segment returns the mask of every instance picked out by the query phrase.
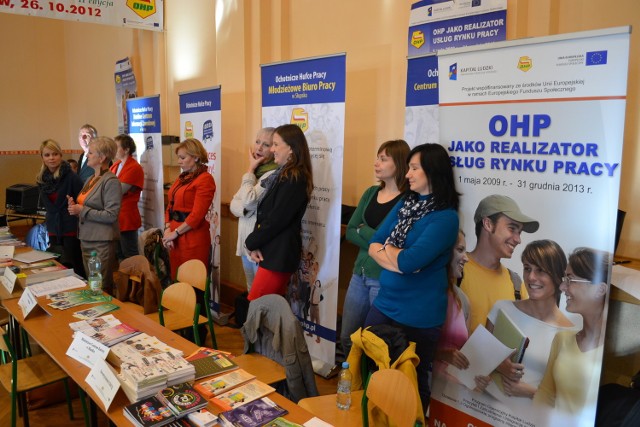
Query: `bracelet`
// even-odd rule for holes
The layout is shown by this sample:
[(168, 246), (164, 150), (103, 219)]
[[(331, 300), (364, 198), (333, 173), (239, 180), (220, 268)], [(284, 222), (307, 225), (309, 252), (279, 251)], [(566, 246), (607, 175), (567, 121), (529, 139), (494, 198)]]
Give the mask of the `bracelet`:
[(181, 235), (177, 227), (174, 231), (175, 231), (178, 236), (180, 236)]

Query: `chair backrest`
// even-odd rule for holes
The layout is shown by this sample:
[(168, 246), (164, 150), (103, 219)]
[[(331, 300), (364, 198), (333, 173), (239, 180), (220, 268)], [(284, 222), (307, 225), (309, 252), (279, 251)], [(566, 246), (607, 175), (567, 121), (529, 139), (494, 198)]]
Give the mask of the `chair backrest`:
[(418, 403), (416, 391), (416, 387), (404, 373), (398, 370), (392, 369), (382, 369), (373, 373), (370, 378), (366, 390), (366, 395), (370, 401), (383, 411), (393, 423), (399, 427), (405, 427), (414, 426), (416, 422), (416, 414), (418, 407)]
[(194, 289), (190, 284), (182, 282), (177, 282), (167, 287), (163, 292), (161, 302), (162, 307), (184, 314), (189, 314), (190, 317), (196, 308), (196, 297)]
[(203, 291), (206, 291), (207, 277), (207, 269), (204, 263), (198, 259), (191, 259), (180, 265), (177, 272), (177, 282), (184, 282), (188, 283), (194, 287)]

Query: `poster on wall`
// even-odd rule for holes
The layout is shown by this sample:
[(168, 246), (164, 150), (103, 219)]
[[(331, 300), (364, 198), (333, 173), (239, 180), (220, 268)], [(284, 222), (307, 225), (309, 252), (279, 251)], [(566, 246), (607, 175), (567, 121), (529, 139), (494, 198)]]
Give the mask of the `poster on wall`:
[(101, 24), (157, 31), (163, 31), (163, 0), (127, 0), (113, 1), (91, 0), (61, 0), (51, 1), (31, 0), (27, 1), (3, 0), (0, 3), (0, 13), (6, 13), (71, 21)]
[(210, 223), (211, 246), (210, 263), (207, 267), (210, 272), (210, 290), (211, 300), (209, 304), (213, 314), (220, 320), (221, 313), (219, 304), (220, 298), (220, 256), (221, 242), (220, 219), (221, 189), (222, 188), (220, 155), (221, 149), (221, 87), (217, 87), (188, 92), (179, 93), (181, 140), (193, 137), (202, 143), (208, 155), (208, 172), (213, 176), (216, 186), (216, 190), (212, 204), (205, 219)]
[[(460, 215), (469, 253), (460, 288), (470, 302), (469, 323), (449, 321), (444, 333), (448, 344), (440, 349), (443, 355), (434, 366), (433, 392), (429, 417), (438, 425), (512, 426), (593, 426), (599, 385), (608, 302), (608, 287), (614, 241), (621, 168), (630, 31), (629, 27), (505, 42), (489, 47), (473, 47), (439, 53), (441, 142), (449, 152), (461, 197)], [(463, 353), (470, 364), (457, 363), (450, 355)]]
[(132, 67), (130, 59), (128, 57), (116, 62), (114, 79), (116, 96), (116, 104), (118, 123), (118, 134), (126, 133), (128, 126), (128, 120), (126, 104), (126, 100), (137, 96), (137, 82)]
[(507, 0), (472, 0), (468, 1), (438, 0), (421, 0), (412, 5), (410, 15), (408, 42), (408, 56), (420, 55), (445, 49), (461, 47), (506, 40), (506, 18)]
[(138, 206), (141, 214), (143, 231), (152, 228), (164, 229), (164, 200), (161, 137), (161, 122), (160, 97), (157, 95), (149, 97), (129, 99), (126, 100), (127, 113), (129, 118), (128, 127), (128, 134), (133, 138), (136, 145), (136, 157), (144, 171), (144, 185)]
[(262, 125), (276, 127), (286, 124), (295, 124), (304, 131), (309, 147), (313, 172), (314, 189), (302, 222), (302, 259), (299, 269), (294, 275), (288, 289), (288, 298), (295, 315), (301, 320), (311, 356), (322, 363), (314, 363), (314, 369), (323, 375), (335, 365), (336, 317), (338, 289), (338, 265), (339, 267), (342, 187), (342, 171), (344, 148), (345, 90), (346, 55), (339, 55), (293, 61), (262, 66)]
[(408, 58), (404, 138), (411, 147), (426, 143), (434, 143), (439, 141), (438, 72), (438, 61), (434, 53), (422, 56)]

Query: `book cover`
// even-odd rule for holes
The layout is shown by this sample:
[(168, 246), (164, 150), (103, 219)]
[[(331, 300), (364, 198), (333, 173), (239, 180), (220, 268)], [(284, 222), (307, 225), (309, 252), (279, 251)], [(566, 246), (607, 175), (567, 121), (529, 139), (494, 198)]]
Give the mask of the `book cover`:
[(120, 323), (119, 324), (91, 333), (87, 331), (80, 331), (95, 340), (109, 347), (110, 347), (133, 336), (134, 336), (141, 331), (126, 324)]
[(104, 304), (98, 305), (88, 309), (83, 310), (73, 313), (73, 316), (80, 319), (86, 320), (103, 315), (104, 314), (121, 308), (117, 305), (112, 303), (106, 303)]
[(195, 378), (198, 379), (238, 369), (238, 365), (225, 355), (221, 353), (216, 353), (203, 356), (198, 355), (196, 358), (190, 356), (186, 359), (195, 367)]
[(233, 371), (232, 371), (194, 385), (195, 389), (208, 399), (223, 393), (239, 385), (243, 384), (256, 378), (255, 376), (242, 369), (238, 369)]
[(175, 420), (176, 416), (171, 411), (168, 407), (163, 404), (155, 397), (149, 397), (138, 402), (128, 405), (123, 408), (123, 415), (135, 425), (142, 427), (157, 427), (165, 425)]
[(254, 380), (239, 386), (210, 399), (209, 401), (224, 411), (228, 411), (265, 396), (275, 390), (274, 388), (258, 380)]
[(521, 363), (524, 354), (529, 342), (528, 338), (514, 322), (509, 317), (503, 310), (498, 310), (496, 320), (492, 334), (506, 346), (516, 350), (511, 359), (513, 363)]
[(186, 382), (183, 383), (163, 388), (156, 396), (159, 400), (167, 405), (171, 411), (179, 417), (203, 408), (208, 405), (208, 401), (196, 391), (190, 383)]
[(219, 417), (225, 425), (237, 427), (259, 427), (269, 423), (277, 418), (287, 414), (287, 410), (281, 407), (271, 400), (265, 397), (248, 403), (231, 410), (220, 413)]
[(190, 413), (186, 416), (189, 422), (197, 427), (211, 427), (217, 424), (219, 418), (206, 409), (201, 409), (201, 410)]

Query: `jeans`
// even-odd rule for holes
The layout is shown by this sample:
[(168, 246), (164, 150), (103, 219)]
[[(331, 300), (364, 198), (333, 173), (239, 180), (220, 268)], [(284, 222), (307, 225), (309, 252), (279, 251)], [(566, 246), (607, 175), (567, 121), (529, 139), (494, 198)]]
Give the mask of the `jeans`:
[(254, 278), (258, 268), (258, 264), (252, 260), (249, 256), (243, 255), (242, 254), (241, 259), (242, 263), (246, 280), (247, 287), (247, 291), (250, 291)]
[(353, 274), (348, 287), (344, 302), (340, 338), (342, 348), (346, 358), (350, 351), (352, 343), (350, 337), (358, 328), (362, 327), (373, 302), (377, 296), (380, 288), (380, 282), (376, 279), (369, 278), (362, 274)]
[(429, 406), (430, 396), (430, 390), (429, 381), (431, 366), (435, 356), (436, 347), (442, 330), (442, 326), (427, 328), (417, 328), (401, 324), (388, 317), (373, 305), (365, 321), (365, 326), (370, 326), (382, 324), (387, 324), (399, 327), (403, 330), (409, 340), (416, 343), (416, 353), (420, 360), (420, 362), (416, 368), (418, 383), (418, 390), (422, 402), (423, 410), (425, 414)]

